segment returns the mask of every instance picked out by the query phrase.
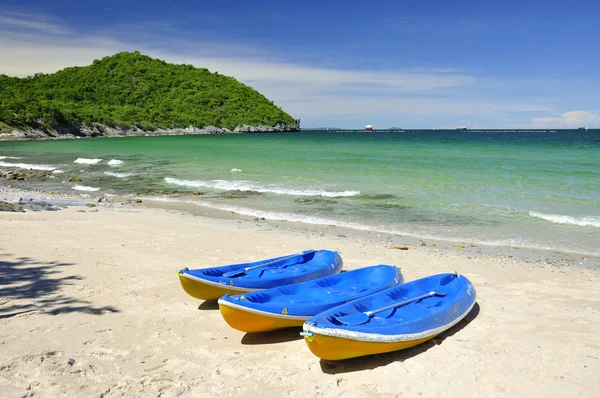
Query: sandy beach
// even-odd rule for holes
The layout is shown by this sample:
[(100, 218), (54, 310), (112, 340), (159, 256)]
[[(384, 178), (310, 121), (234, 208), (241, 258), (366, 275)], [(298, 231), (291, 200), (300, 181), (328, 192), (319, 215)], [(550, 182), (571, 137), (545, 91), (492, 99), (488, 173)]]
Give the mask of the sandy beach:
[[(149, 207), (144, 204), (88, 201), (95, 207), (75, 206), (56, 211), (0, 212), (0, 397), (156, 397), (237, 397), (259, 394), (263, 397), (482, 396), (594, 397), (600, 390), (600, 301), (599, 271), (568, 262), (564, 265), (528, 262), (507, 256), (467, 255), (462, 248), (423, 246), (394, 237), (328, 227), (268, 221), (200, 210), (193, 214), (176, 209)], [(244, 334), (228, 327), (214, 303), (197, 301), (182, 291), (175, 270), (242, 262), (281, 255), (310, 248), (340, 250), (346, 270), (379, 263), (401, 265), (406, 281), (436, 273), (457, 271), (467, 276), (477, 288), (477, 305), (464, 321), (432, 341), (408, 350), (338, 362), (321, 361), (312, 355), (295, 329), (258, 335)], [(407, 251), (390, 248), (393, 244), (409, 246)]]

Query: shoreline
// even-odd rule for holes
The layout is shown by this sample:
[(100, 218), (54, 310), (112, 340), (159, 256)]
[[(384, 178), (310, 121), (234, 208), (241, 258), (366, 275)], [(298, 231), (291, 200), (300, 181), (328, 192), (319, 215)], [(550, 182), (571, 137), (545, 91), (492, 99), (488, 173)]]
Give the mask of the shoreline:
[(196, 216), (202, 216), (216, 219), (254, 221), (258, 225), (284, 230), (291, 230), (317, 236), (334, 236), (342, 239), (350, 237), (385, 244), (389, 250), (405, 251), (418, 249), (445, 254), (454, 253), (469, 259), (475, 257), (491, 257), (507, 262), (521, 261), (544, 267), (582, 267), (600, 270), (600, 256), (548, 249), (507, 246), (508, 245), (490, 245), (454, 240), (424, 238), (417, 236), (396, 234), (369, 230), (363, 230), (345, 226), (318, 224), (298, 221), (278, 220), (241, 214), (230, 211), (191, 202), (179, 197), (159, 197), (132, 195), (113, 195), (86, 193), (78, 194), (53, 192), (49, 193), (8, 186), (0, 182), (0, 199), (12, 197), (13, 201), (22, 196), (26, 196), (52, 203), (56, 199), (61, 200), (57, 205), (68, 203), (77, 206), (85, 206), (86, 202), (95, 202), (101, 197), (112, 203), (124, 205), (134, 205), (141, 207), (179, 211)]
[(0, 142), (49, 140), (64, 139), (99, 138), (113, 138), (136, 137), (161, 136), (200, 135), (238, 134), (259, 133), (276, 133), (301, 132), (299, 125), (290, 125), (278, 124), (274, 126), (261, 125), (257, 126), (244, 125), (240, 125), (232, 130), (214, 126), (208, 126), (200, 128), (192, 126), (181, 128), (164, 129), (160, 128), (152, 131), (147, 131), (139, 129), (131, 129), (115, 128), (97, 124), (90, 126), (77, 126), (71, 125), (57, 128), (56, 130), (49, 130), (45, 128), (39, 129), (30, 128), (22, 130), (14, 128), (10, 133), (0, 133)]

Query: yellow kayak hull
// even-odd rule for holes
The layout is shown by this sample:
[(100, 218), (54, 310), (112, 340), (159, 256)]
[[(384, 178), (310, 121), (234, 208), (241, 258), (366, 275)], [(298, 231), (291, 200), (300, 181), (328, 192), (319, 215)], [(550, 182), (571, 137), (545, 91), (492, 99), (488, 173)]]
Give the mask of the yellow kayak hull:
[(254, 290), (240, 288), (233, 286), (223, 285), (205, 282), (200, 280), (189, 278), (185, 274), (179, 273), (179, 278), (181, 285), (186, 293), (195, 298), (202, 300), (216, 300), (226, 294), (237, 294), (246, 293)]
[(251, 312), (219, 303), (219, 308), (222, 315), (226, 322), (233, 328), (243, 332), (265, 332), (292, 327), (301, 327), (307, 319), (291, 319), (284, 316), (274, 316), (264, 313)]
[(369, 355), (391, 352), (408, 348), (421, 344), (435, 337), (435, 335), (416, 340), (397, 342), (383, 342), (361, 341), (315, 334), (311, 336), (305, 336), (305, 341), (312, 353), (318, 357), (325, 360), (340, 360)]

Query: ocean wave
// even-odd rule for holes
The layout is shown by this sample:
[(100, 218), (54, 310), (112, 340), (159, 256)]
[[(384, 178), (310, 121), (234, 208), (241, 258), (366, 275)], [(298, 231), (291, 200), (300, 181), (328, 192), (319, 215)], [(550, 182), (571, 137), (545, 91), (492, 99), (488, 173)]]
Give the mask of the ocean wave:
[(56, 167), (50, 165), (36, 164), (14, 163), (12, 163), (0, 161), (0, 166), (3, 167), (9, 167), (25, 169), (38, 170), (52, 171), (56, 169)]
[(285, 195), (304, 196), (346, 197), (359, 195), (360, 191), (336, 191), (308, 190), (302, 190), (288, 189), (275, 186), (263, 186), (247, 181), (238, 181), (216, 180), (207, 181), (181, 180), (169, 177), (165, 177), (165, 181), (168, 183), (182, 186), (195, 187), (200, 187), (213, 188), (223, 190), (250, 190), (265, 193), (272, 193)]
[(241, 172), (242, 172), (242, 170), (238, 168), (232, 168), (231, 171), (232, 173)]
[(105, 171), (104, 174), (115, 177), (120, 178), (125, 178), (134, 175), (133, 173), (119, 173), (115, 172)]
[(530, 211), (529, 214), (532, 217), (539, 218), (553, 223), (560, 224), (567, 224), (588, 227), (586, 226), (590, 226), (600, 228), (600, 217), (580, 217), (580, 218), (569, 216), (563, 215), (547, 214)]
[(110, 166), (118, 166), (123, 164), (123, 161), (116, 159), (112, 159), (106, 163)]
[(56, 169), (52, 171), (52, 174), (60, 174), (64, 173), (64, 171), (59, 169)]
[(79, 185), (74, 185), (72, 188), (72, 189), (80, 191), (97, 191), (101, 188), (87, 186)]
[(74, 163), (85, 164), (96, 164), (103, 160), (102, 159), (94, 158), (95, 159), (83, 158), (77, 158), (74, 162)]
[(22, 157), (5, 156), (0, 156), (0, 160), (5, 159), (21, 159)]

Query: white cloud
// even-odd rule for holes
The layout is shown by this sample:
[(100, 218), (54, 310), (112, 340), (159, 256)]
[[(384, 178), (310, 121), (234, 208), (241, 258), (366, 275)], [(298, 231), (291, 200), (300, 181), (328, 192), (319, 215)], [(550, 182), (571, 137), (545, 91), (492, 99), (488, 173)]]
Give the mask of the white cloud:
[(600, 127), (600, 115), (581, 110), (564, 112), (560, 117), (538, 118), (532, 118), (532, 124), (541, 128), (582, 127)]
[(26, 13), (21, 13), (3, 10), (0, 10), (0, 25), (14, 29), (23, 29), (59, 35), (66, 35), (71, 33), (70, 30), (60, 25), (53, 23), (44, 21), (45, 17), (41, 15)]
[(134, 48), (107, 38), (70, 38), (65, 39), (47, 38), (41, 38), (36, 35), (26, 34), (9, 37), (0, 29), (0, 73), (20, 77), (29, 76), (39, 72), (44, 73), (52, 73), (69, 66), (82, 66), (91, 64), (94, 60), (124, 50), (133, 50)]

